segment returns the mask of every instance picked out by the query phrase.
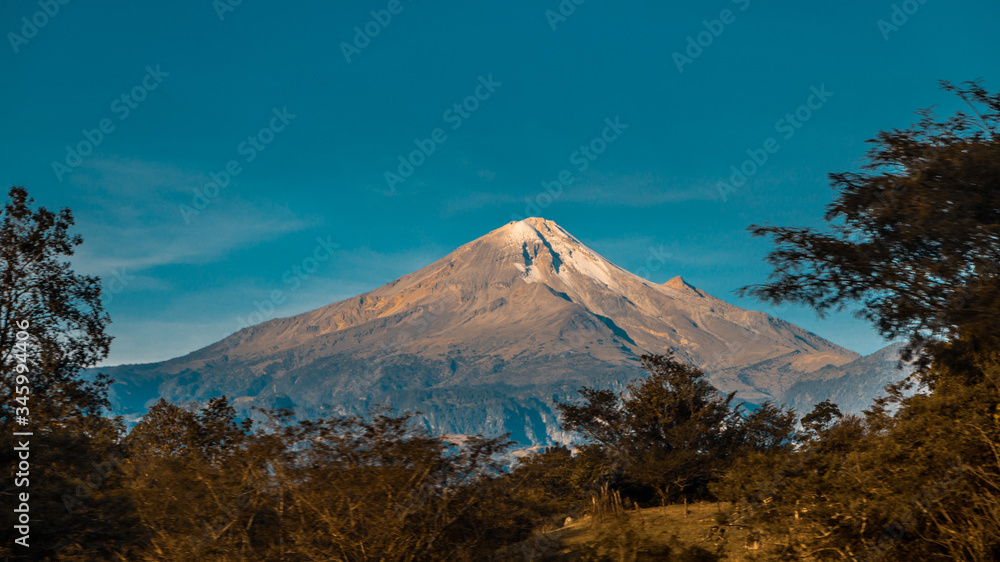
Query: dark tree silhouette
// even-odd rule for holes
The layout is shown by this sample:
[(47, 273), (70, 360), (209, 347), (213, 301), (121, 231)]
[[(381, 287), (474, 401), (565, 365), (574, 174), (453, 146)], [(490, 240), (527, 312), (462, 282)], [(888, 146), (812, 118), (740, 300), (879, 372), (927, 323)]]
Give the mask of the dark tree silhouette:
[(680, 363), (669, 353), (665, 355), (646, 355), (641, 358), (647, 377), (630, 383), (620, 396), (609, 390), (583, 388), (580, 392), (584, 399), (582, 404), (557, 404), (564, 428), (579, 433), (589, 440), (600, 444), (610, 464), (620, 470), (628, 480), (654, 488), (664, 503), (681, 495), (704, 495), (707, 484), (739, 454), (748, 450), (767, 450), (781, 446), (791, 440), (795, 414), (768, 404), (745, 417), (732, 403), (735, 393), (721, 395), (705, 378), (705, 374), (697, 368)]
[(1000, 308), (1000, 94), (989, 94), (976, 82), (959, 85), (943, 84), (967, 103), (971, 111), (937, 122), (928, 110), (912, 128), (879, 133), (861, 173), (831, 174), (838, 196), (828, 208), (829, 234), (802, 228), (750, 227), (756, 235), (772, 235), (779, 246), (768, 256), (775, 269), (770, 283), (744, 288), (743, 292), (774, 302), (788, 301), (809, 304), (821, 313), (860, 301), (860, 316), (873, 322), (885, 336), (910, 338), (909, 352), (918, 358), (917, 379), (927, 392), (911, 393), (911, 380), (887, 386), (888, 396), (877, 401), (864, 417), (841, 416), (835, 406), (824, 402), (802, 420), (809, 442), (791, 455), (762, 455), (737, 464), (715, 490), (740, 505), (742, 521), (766, 532), (766, 554), (779, 559), (944, 560), (1000, 560)]
[(99, 414), (107, 405), (104, 391), (107, 381), (102, 379), (95, 383), (84, 382), (79, 376), (81, 369), (91, 366), (107, 356), (111, 338), (105, 331), (110, 321), (101, 304), (99, 278), (75, 274), (65, 259), (73, 255), (75, 247), (82, 243), (81, 237), (68, 233), (75, 221), (69, 208), (55, 213), (44, 208), (32, 209), (33, 201), (23, 187), (12, 187), (9, 192), (9, 199), (0, 212), (2, 219), (0, 226), (0, 401), (3, 405), (2, 420), (9, 423), (12, 402), (15, 341), (21, 326), (27, 325), (29, 351), (27, 355), (32, 394), (45, 398), (34, 401), (31, 408), (32, 419), (58, 421), (84, 415)]
[[(31, 432), (18, 443), (27, 442), (29, 468), (26, 486), (17, 482), (11, 469), (24, 459), (9, 446), (0, 450), (4, 473), (0, 481), (0, 495), (6, 499), (28, 493), (32, 524), (28, 549), (8, 542), (0, 546), (0, 556), (16, 559), (70, 558), (86, 550), (93, 557), (110, 557), (115, 545), (127, 540), (129, 515), (128, 503), (119, 493), (120, 473), (114, 470), (120, 458), (117, 443), (122, 431), (121, 421), (101, 417), (108, 405), (106, 376), (88, 382), (81, 371), (106, 357), (111, 339), (105, 331), (110, 321), (101, 304), (99, 279), (75, 274), (67, 260), (83, 239), (68, 232), (74, 223), (70, 209), (52, 212), (43, 207), (33, 208), (34, 202), (23, 187), (13, 187), (0, 213), (0, 421), (0, 432), (9, 437), (14, 431)], [(12, 530), (14, 513), (6, 507), (0, 521), (5, 529)]]
[(1000, 170), (1000, 94), (989, 94), (975, 81), (957, 86), (944, 82), (943, 88), (958, 95), (970, 109), (938, 122), (929, 110), (923, 110), (918, 124), (907, 129), (879, 132), (861, 172), (834, 173), (830, 177), (839, 196), (827, 208), (825, 218), (832, 227), (828, 233), (805, 228), (754, 225), (749, 229), (757, 236), (771, 236), (778, 247), (767, 256), (774, 269), (769, 283), (741, 288), (740, 292), (775, 303), (790, 302), (811, 306), (821, 314), (857, 302), (864, 304), (858, 314), (872, 322), (886, 338), (910, 338), (908, 350), (924, 358), (934, 342), (964, 340), (969, 346), (996, 345), (1000, 335)]

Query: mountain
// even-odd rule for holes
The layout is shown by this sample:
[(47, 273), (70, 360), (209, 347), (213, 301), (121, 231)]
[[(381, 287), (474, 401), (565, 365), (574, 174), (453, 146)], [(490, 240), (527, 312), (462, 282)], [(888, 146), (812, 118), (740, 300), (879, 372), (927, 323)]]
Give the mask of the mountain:
[(874, 353), (838, 367), (828, 366), (803, 376), (785, 392), (786, 402), (800, 412), (805, 413), (816, 403), (828, 399), (837, 404), (844, 413), (856, 413), (871, 407), (874, 397), (885, 395), (881, 391), (887, 384), (901, 380), (914, 371), (911, 366), (900, 363), (900, 353), (905, 344), (896, 343)]
[(788, 391), (811, 380), (830, 380), (836, 368), (859, 361), (859, 355), (778, 318), (730, 305), (676, 277), (661, 285), (649, 282), (609, 262), (550, 220), (531, 218), (509, 223), (463, 246), (430, 265), (369, 292), (304, 314), (262, 322), (185, 356), (160, 363), (101, 369), (117, 379), (113, 397), (120, 410), (137, 412), (158, 395), (176, 401), (203, 400), (226, 393), (240, 407), (293, 407), (300, 415), (364, 413), (369, 406), (386, 404), (401, 410), (420, 410), (429, 428), (455, 434), (510, 432), (516, 441), (535, 445), (567, 440), (558, 430), (552, 400), (576, 400), (580, 386), (618, 388), (641, 374), (637, 362), (639, 355), (673, 350), (680, 359), (703, 368), (717, 387), (749, 402), (785, 401)]

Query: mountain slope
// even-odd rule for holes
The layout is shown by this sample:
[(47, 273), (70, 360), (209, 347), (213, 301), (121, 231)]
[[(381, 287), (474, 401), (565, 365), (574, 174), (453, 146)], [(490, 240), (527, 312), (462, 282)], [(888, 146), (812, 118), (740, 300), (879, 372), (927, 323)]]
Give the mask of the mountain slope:
[(469, 243), (424, 268), (367, 293), (304, 314), (260, 323), (183, 357), (156, 364), (103, 369), (122, 382), (114, 389), (122, 407), (135, 407), (158, 394), (174, 400), (203, 400), (225, 392), (241, 406), (290, 406), (306, 416), (322, 412), (363, 413), (368, 406), (385, 402), (397, 408), (423, 411), (429, 427), (449, 433), (507, 432), (523, 443), (543, 444), (560, 438), (551, 401), (575, 399), (580, 385), (615, 387), (639, 375), (637, 356), (674, 350), (680, 359), (703, 368), (722, 391), (736, 390), (744, 400), (779, 399), (808, 373), (849, 363), (860, 357), (796, 326), (763, 313), (743, 310), (705, 293), (677, 277), (664, 284), (653, 284), (609, 262), (550, 220), (531, 218), (508, 224)]
[(828, 366), (802, 377), (785, 392), (786, 403), (803, 414), (808, 412), (815, 403), (828, 399), (837, 404), (844, 413), (856, 413), (871, 407), (874, 399), (885, 394), (882, 390), (887, 384), (900, 381), (912, 372), (912, 367), (904, 365), (900, 367), (900, 352), (905, 344), (897, 343), (838, 367)]

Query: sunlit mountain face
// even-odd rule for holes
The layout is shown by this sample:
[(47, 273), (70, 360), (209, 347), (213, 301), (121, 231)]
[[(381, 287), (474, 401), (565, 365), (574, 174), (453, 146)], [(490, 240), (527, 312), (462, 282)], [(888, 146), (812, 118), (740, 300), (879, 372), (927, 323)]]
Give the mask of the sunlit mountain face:
[[(365, 413), (371, 406), (386, 405), (405, 411), (419, 411), (428, 427), (447, 434), (509, 434), (524, 445), (541, 445), (568, 439), (559, 429), (552, 400), (574, 400), (581, 386), (616, 388), (639, 376), (638, 359), (643, 354), (673, 351), (681, 360), (705, 369), (716, 388), (756, 405), (770, 399), (804, 408), (825, 398), (825, 380), (857, 385), (862, 400), (878, 394), (882, 384), (867, 389), (865, 374), (840, 379), (859, 355), (778, 318), (733, 306), (686, 283), (678, 276), (663, 284), (654, 284), (611, 263), (552, 221), (532, 218), (509, 223), (463, 246), (431, 264), (370, 292), (299, 315), (263, 322), (188, 355), (161, 363), (104, 368), (119, 381), (114, 390), (116, 404), (121, 413), (139, 413), (147, 402), (160, 396), (182, 402), (226, 395), (239, 407), (290, 407), (303, 416)], [(802, 396), (788, 394), (795, 388), (810, 390)]]

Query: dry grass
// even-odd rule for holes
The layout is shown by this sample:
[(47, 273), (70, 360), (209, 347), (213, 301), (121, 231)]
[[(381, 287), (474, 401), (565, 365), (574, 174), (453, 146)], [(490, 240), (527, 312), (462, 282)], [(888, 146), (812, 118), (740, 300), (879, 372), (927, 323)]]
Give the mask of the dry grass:
[(589, 517), (576, 521), (565, 527), (540, 535), (509, 552), (504, 558), (509, 560), (580, 561), (701, 560), (717, 560), (740, 561), (756, 559), (755, 553), (744, 548), (748, 530), (744, 528), (725, 526), (725, 537), (721, 539), (710, 531), (718, 524), (718, 516), (731, 513), (731, 505), (723, 503), (698, 503), (687, 505), (687, 516), (683, 504), (627, 511), (623, 517), (606, 517), (602, 522)]

